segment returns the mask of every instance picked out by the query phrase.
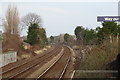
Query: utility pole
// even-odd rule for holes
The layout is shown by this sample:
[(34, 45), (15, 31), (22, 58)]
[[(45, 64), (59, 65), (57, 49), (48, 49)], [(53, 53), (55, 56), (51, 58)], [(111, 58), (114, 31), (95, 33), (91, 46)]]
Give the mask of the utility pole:
[[(120, 33), (118, 36), (118, 51), (117, 62), (118, 74), (118, 78), (120, 78)], [(120, 16), (120, 0), (118, 3), (118, 16)], [(120, 22), (117, 23), (120, 24)]]

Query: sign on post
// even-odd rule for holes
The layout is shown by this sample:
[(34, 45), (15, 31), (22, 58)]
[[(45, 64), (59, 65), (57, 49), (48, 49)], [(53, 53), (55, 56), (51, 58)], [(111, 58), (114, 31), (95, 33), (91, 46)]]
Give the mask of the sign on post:
[(120, 16), (98, 16), (97, 19), (98, 22), (120, 22)]

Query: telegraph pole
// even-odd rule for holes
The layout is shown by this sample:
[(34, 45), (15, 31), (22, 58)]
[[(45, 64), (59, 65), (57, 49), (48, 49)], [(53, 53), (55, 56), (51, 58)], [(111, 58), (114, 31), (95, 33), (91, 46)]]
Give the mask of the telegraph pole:
[[(120, 32), (118, 35), (118, 52), (120, 55)], [(120, 0), (118, 3), (118, 16), (120, 16)], [(120, 25), (120, 22), (117, 23)]]

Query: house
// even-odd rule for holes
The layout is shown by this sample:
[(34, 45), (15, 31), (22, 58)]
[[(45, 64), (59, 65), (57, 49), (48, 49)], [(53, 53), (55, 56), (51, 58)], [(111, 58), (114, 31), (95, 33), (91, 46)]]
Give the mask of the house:
[(23, 40), (27, 40), (27, 36), (22, 36), (21, 38), (22, 42)]
[(23, 46), (25, 50), (28, 50), (32, 48), (32, 47), (29, 43), (23, 42)]

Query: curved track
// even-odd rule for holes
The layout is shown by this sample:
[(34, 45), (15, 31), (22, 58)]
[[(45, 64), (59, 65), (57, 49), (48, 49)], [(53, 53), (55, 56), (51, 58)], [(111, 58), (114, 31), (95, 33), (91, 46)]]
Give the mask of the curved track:
[[(61, 49), (61, 47), (56, 47), (55, 49), (50, 52), (49, 52), (46, 54), (42, 56), (38, 57), (35, 59), (31, 60), (27, 62), (25, 62), (19, 65), (7, 70), (2, 73), (2, 77), (5, 78), (14, 78), (25, 72), (38, 64), (43, 62), (45, 59), (47, 61), (48, 60), (49, 62), (50, 58), (51, 58), (55, 56), (55, 54), (56, 56), (58, 52), (59, 53)], [(53, 56), (53, 54), (54, 54), (54, 55)]]
[(69, 65), (68, 65), (70, 61), (71, 57), (70, 56), (70, 51), (68, 47), (64, 47), (64, 52), (53, 64), (49, 67), (47, 67), (49, 68), (45, 70), (42, 74), (38, 76), (36, 80), (41, 79), (45, 79), (52, 78), (61, 80), (63, 77)]
[[(7, 70), (2, 73), (4, 79), (5, 78), (11, 79), (16, 78), (24, 78), (28, 76), (29, 73), (30, 75), (33, 71), (35, 67), (39, 66), (39, 68), (43, 66), (45, 64), (51, 60), (56, 56), (58, 56), (54, 61), (53, 59), (53, 63), (51, 63), (49, 67), (48, 66), (46, 70), (43, 70), (43, 72), (39, 73), (40, 75), (38, 76), (37, 74), (37, 76), (36, 80), (41, 79), (51, 78), (55, 78), (56, 80), (56, 78), (60, 80), (65, 77), (65, 73), (66, 75), (70, 69), (68, 69), (69, 67), (70, 64), (71, 66), (71, 52), (69, 48), (65, 46), (64, 47), (60, 46), (57, 46), (55, 49), (41, 56), (34, 59), (29, 60), (31, 61), (25, 62), (19, 65)], [(60, 54), (59, 56), (57, 55)]]

